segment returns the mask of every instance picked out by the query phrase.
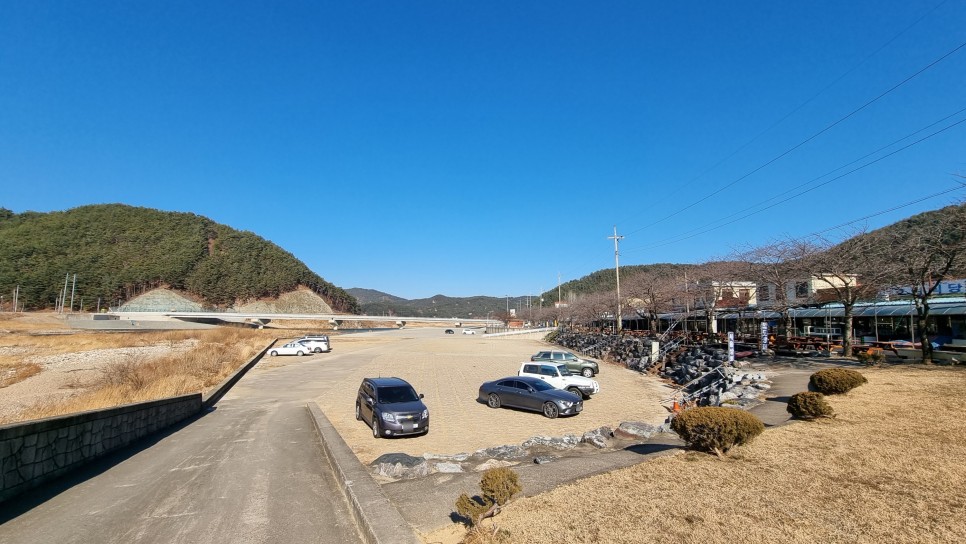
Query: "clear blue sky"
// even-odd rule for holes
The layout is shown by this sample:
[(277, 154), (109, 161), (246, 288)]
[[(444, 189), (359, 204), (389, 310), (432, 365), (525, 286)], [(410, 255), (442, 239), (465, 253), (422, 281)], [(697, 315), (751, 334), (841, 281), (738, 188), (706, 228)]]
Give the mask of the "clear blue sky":
[[(194, 2), (167, 1), (65, 2), (13, 0), (0, 3), (0, 205), (16, 212), (64, 210), (86, 204), (118, 203), (199, 214), (238, 229), (252, 231), (288, 250), (327, 280), (343, 288), (366, 287), (413, 299), (431, 296), (527, 295), (614, 265), (613, 227), (622, 235), (621, 264), (698, 263), (781, 236), (803, 236), (957, 187), (956, 174), (966, 174), (966, 121), (886, 158), (886, 154), (966, 118), (966, 46), (900, 84), (966, 42), (966, 1), (799, 2)], [(963, 190), (929, 198), (855, 224), (873, 228), (962, 199)]]

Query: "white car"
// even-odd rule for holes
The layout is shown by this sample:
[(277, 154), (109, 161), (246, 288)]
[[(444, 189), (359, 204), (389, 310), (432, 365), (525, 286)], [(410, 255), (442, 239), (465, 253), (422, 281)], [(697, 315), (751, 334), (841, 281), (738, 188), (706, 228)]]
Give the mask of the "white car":
[(477, 331), (468, 329), (463, 329), (462, 334), (467, 335), (475, 335)]
[(537, 362), (523, 362), (517, 375), (538, 378), (559, 389), (564, 389), (576, 394), (582, 398), (588, 398), (599, 391), (598, 381), (571, 373), (565, 364), (559, 363)]
[(297, 355), (301, 356), (305, 355), (309, 355), (312, 351), (309, 347), (298, 341), (290, 342), (279, 347), (274, 347), (270, 349), (269, 356), (288, 355)]
[(314, 353), (330, 352), (331, 348), (328, 341), (319, 339), (309, 338), (304, 338), (297, 341), (297, 343), (301, 343)]

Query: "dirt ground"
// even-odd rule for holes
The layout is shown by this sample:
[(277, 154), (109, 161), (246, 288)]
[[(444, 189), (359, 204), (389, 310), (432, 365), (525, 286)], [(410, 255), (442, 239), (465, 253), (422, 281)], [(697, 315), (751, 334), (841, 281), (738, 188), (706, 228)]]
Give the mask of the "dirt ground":
[[(404, 342), (386, 343), (370, 361), (332, 385), (330, 393), (316, 399), (329, 419), (363, 463), (369, 463), (384, 453), (401, 452), (413, 455), (470, 453), (479, 449), (508, 444), (519, 444), (532, 436), (559, 436), (582, 433), (604, 426), (615, 427), (626, 420), (660, 424), (668, 414), (659, 401), (669, 396), (672, 390), (659, 380), (615, 365), (603, 363), (597, 379), (600, 384), (600, 392), (584, 403), (584, 411), (576, 416), (547, 419), (539, 413), (502, 408), (494, 410), (477, 401), (479, 387), (483, 382), (517, 374), (520, 364), (548, 344), (534, 338), (445, 335), (437, 328), (414, 332), (412, 338)], [(353, 411), (356, 393), (363, 376), (402, 376), (424, 395), (431, 417), (430, 431), (427, 436), (375, 440), (366, 424), (355, 420)], [(360, 341), (341, 336), (337, 344), (339, 353), (344, 350)]]

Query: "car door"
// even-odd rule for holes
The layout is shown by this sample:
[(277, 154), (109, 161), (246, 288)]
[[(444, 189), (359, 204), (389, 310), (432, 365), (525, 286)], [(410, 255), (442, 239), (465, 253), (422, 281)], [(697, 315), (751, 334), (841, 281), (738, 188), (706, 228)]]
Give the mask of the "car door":
[(542, 407), (542, 402), (533, 388), (527, 383), (520, 381), (516, 381), (517, 386), (519, 389), (519, 402), (518, 407), (534, 410), (540, 410)]
[(520, 394), (522, 393), (517, 380), (503, 380), (497, 383), (497, 391), (501, 399), (502, 404), (509, 406), (519, 407), (523, 401)]
[(540, 378), (558, 389), (563, 387), (563, 379), (560, 377), (556, 366), (552, 365), (540, 365)]
[(371, 383), (365, 382), (360, 389), (360, 397), (359, 401), (360, 407), (360, 413), (363, 419), (371, 425), (374, 410), (374, 406), (376, 402), (374, 389)]

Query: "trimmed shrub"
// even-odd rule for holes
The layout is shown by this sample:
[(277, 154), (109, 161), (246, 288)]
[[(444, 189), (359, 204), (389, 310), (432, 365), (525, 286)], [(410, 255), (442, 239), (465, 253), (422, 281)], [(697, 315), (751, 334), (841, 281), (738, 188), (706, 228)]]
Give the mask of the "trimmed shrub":
[(813, 419), (821, 417), (832, 417), (834, 413), (830, 405), (826, 402), (825, 397), (822, 393), (814, 392), (802, 392), (793, 395), (788, 402), (787, 411), (796, 418), (803, 419)]
[(671, 423), (671, 428), (693, 449), (720, 454), (725, 453), (733, 447), (747, 443), (764, 431), (764, 424), (755, 416), (745, 411), (738, 409), (718, 407), (698, 407), (688, 409), (676, 416)]
[(836, 368), (820, 370), (810, 376), (810, 389), (827, 395), (836, 394), (843, 394), (867, 382), (867, 379), (860, 373), (850, 369)]

